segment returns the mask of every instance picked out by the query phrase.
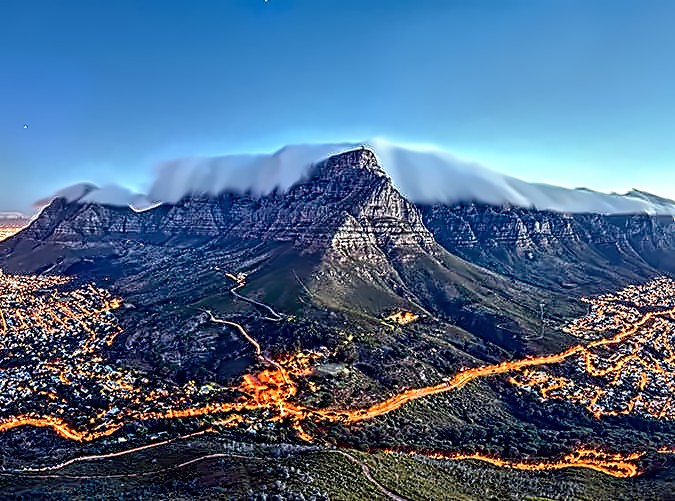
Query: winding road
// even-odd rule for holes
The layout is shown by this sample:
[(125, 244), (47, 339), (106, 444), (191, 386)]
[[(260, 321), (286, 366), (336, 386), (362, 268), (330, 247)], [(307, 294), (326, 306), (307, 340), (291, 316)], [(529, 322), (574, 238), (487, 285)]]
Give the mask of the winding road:
[(266, 304), (247, 297), (239, 293), (237, 290), (245, 286), (245, 277), (239, 277), (231, 273), (227, 273), (226, 276), (234, 281), (238, 284), (234, 288), (230, 289), (230, 293), (236, 297), (244, 301), (249, 303), (263, 308), (270, 312), (271, 317), (262, 317), (268, 320), (275, 322), (281, 321), (283, 318), (283, 316), (277, 312), (270, 306)]
[[(639, 320), (631, 323), (612, 337), (600, 339), (584, 345), (576, 345), (560, 353), (505, 362), (487, 366), (464, 369), (443, 383), (431, 386), (406, 390), (388, 399), (362, 409), (316, 409), (294, 402), (298, 387), (293, 378), (308, 374), (296, 362), (301, 354), (289, 360), (277, 361), (265, 356), (259, 343), (241, 324), (215, 317), (210, 310), (201, 310), (208, 314), (210, 321), (234, 327), (253, 347), (258, 358), (274, 370), (270, 369), (244, 375), (242, 384), (238, 388), (247, 398), (236, 402), (222, 402), (161, 412), (148, 412), (135, 415), (129, 418), (139, 420), (202, 416), (212, 414), (228, 414), (234, 418), (242, 418), (246, 412), (263, 409), (273, 411), (269, 421), (286, 420), (303, 440), (314, 443), (317, 439), (304, 431), (303, 424), (308, 421), (314, 423), (338, 423), (349, 425), (390, 413), (415, 400), (459, 389), (474, 379), (512, 372), (531, 367), (557, 364), (579, 354), (587, 367), (592, 364), (589, 349), (618, 343), (632, 335), (657, 316), (672, 316), (675, 312), (674, 308), (644, 313)], [(640, 472), (636, 464), (643, 453), (613, 454), (583, 449), (569, 454), (560, 460), (532, 462), (509, 461), (477, 454), (469, 454), (408, 451), (414, 455), (424, 455), (431, 458), (450, 460), (474, 459), (505, 467), (533, 470), (548, 470), (572, 467), (588, 468), (621, 478), (637, 476)], [(73, 440), (86, 441), (113, 433), (120, 426), (95, 433), (83, 432), (72, 427), (62, 419), (51, 416), (20, 416), (0, 424), (0, 431), (24, 425), (50, 427), (63, 437)], [(58, 465), (31, 470), (35, 474), (44, 474), (78, 462), (109, 458), (164, 445), (187, 436), (106, 455), (77, 457)], [(227, 276), (238, 284), (229, 291), (236, 297), (266, 309), (273, 317), (264, 317), (275, 322), (284, 318), (271, 307), (240, 294), (236, 291), (245, 285), (245, 278), (228, 273)], [(360, 465), (365, 476), (384, 494), (393, 499), (402, 499), (384, 488), (373, 479), (367, 466), (345, 451), (336, 451)], [(194, 459), (168, 468), (180, 468), (209, 458), (226, 456), (226, 454), (216, 454)], [(153, 474), (162, 470), (119, 476), (140, 476)]]

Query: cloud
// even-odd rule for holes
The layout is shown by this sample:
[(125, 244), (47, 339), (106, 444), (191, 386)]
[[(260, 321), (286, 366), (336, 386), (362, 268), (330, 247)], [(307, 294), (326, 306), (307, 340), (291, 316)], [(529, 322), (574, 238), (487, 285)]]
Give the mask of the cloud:
[(405, 196), (418, 203), (449, 203), (475, 202), (495, 205), (508, 204), (558, 212), (616, 214), (628, 213), (675, 214), (675, 202), (655, 197), (640, 197), (632, 193), (628, 195), (609, 194), (585, 189), (570, 189), (546, 184), (530, 183), (488, 169), (478, 164), (461, 160), (445, 152), (413, 150), (386, 143), (381, 144), (375, 143), (374, 148), (380, 162), (391, 177), (393, 182)]
[[(589, 212), (606, 214), (629, 213), (675, 214), (675, 202), (635, 191), (625, 195), (609, 194), (582, 189), (570, 189), (544, 184), (529, 183), (491, 170), (475, 163), (463, 160), (436, 148), (408, 146), (404, 147), (381, 139), (363, 142), (375, 151), (379, 162), (401, 193), (416, 203), (448, 203), (475, 202), (496, 205), (506, 204), (571, 213)], [(59, 191), (52, 198), (63, 195), (70, 201), (95, 202), (112, 205), (128, 205), (138, 211), (151, 209), (162, 203), (175, 203), (185, 196), (196, 194), (216, 195), (227, 191), (262, 196), (275, 190), (286, 191), (307, 175), (312, 165), (332, 155), (359, 147), (361, 143), (336, 143), (287, 146), (272, 154), (234, 155), (178, 159), (158, 165), (148, 195), (134, 193), (124, 187), (112, 185), (101, 188), (84, 182)]]
[(139, 195), (133, 193), (128, 189), (124, 187), (116, 185), (106, 185), (106, 186), (92, 190), (79, 199), (82, 203), (93, 202), (108, 205), (123, 206), (132, 204), (133, 202)]
[(256, 196), (266, 195), (277, 189), (285, 191), (306, 175), (311, 165), (327, 157), (352, 148), (353, 144), (303, 145), (288, 146), (272, 154), (248, 155), (230, 155), (214, 157), (190, 158), (176, 160), (158, 165), (155, 180), (148, 194), (149, 199), (173, 203), (190, 194), (203, 194), (216, 195), (226, 191), (241, 193), (250, 193)]
[(94, 184), (85, 182), (72, 185), (59, 190), (51, 196), (37, 201), (33, 204), (37, 208), (42, 208), (48, 205), (53, 200), (57, 198), (65, 198), (68, 202), (93, 203), (114, 206), (128, 206), (138, 212), (149, 210), (156, 207), (162, 203), (150, 201), (144, 194), (135, 193), (128, 189), (122, 186), (112, 184), (99, 187)]
[(34, 203), (35, 207), (40, 208), (46, 206), (55, 198), (64, 198), (69, 202), (71, 202), (79, 200), (87, 194), (98, 189), (98, 188), (95, 184), (83, 182), (68, 186), (59, 190), (50, 196), (39, 200)]

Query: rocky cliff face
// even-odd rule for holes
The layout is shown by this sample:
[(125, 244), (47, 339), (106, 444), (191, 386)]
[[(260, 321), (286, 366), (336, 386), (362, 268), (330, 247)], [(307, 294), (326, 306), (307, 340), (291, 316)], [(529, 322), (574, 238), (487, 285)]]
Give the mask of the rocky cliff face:
[(470, 248), (501, 248), (522, 251), (549, 251), (561, 246), (582, 242), (594, 245), (606, 245), (624, 247), (631, 246), (636, 250), (675, 249), (675, 220), (670, 216), (650, 216), (646, 214), (605, 216), (598, 214), (568, 214), (513, 207), (502, 207), (472, 204), (455, 206), (437, 205), (420, 207), (425, 222), (437, 239), (451, 249)]
[[(372, 257), (377, 254), (373, 246), (387, 248), (392, 246), (409, 247), (433, 244), (433, 237), (422, 223), (421, 216), (415, 207), (400, 195), (377, 162), (375, 155), (370, 150), (356, 150), (330, 158), (316, 166), (308, 178), (294, 186), (285, 195), (272, 195), (253, 201), (239, 201), (237, 209), (239, 221), (232, 230), (232, 234), (241, 237), (280, 241), (290, 241), (307, 251), (329, 248), (347, 255)], [(238, 209), (244, 206), (248, 208), (245, 212)]]
[(215, 197), (197, 195), (185, 198), (174, 206), (163, 206), (147, 212), (137, 213), (128, 208), (104, 206), (95, 204), (66, 203), (64, 199), (55, 199), (23, 235), (27, 238), (75, 243), (122, 237), (136, 240), (164, 238), (197, 237), (217, 238), (230, 237), (270, 241), (291, 242), (297, 247), (310, 252), (327, 249), (346, 256), (374, 258), (391, 249), (431, 248), (434, 244), (433, 237), (423, 224), (419, 211), (396, 190), (370, 150), (361, 149), (334, 156), (315, 166), (308, 177), (295, 185), (286, 194), (274, 193), (258, 198), (230, 193)]
[(105, 206), (93, 203), (68, 203), (62, 198), (56, 198), (49, 206), (45, 208), (37, 219), (21, 234), (21, 238), (28, 238), (33, 240), (76, 243), (94, 239), (125, 236), (152, 235), (158, 233), (162, 221), (166, 215), (166, 208), (161, 207), (156, 211), (144, 213), (137, 213), (128, 208)]
[(517, 208), (470, 204), (454, 206), (441, 205), (425, 206), (421, 208), (426, 223), (442, 244), (448, 248), (497, 248), (501, 247), (521, 251), (540, 249), (549, 249), (565, 241), (576, 241), (582, 236), (575, 231), (575, 219), (570, 215)]
[(514, 207), (502, 207), (474, 204), (456, 206), (438, 205), (420, 206), (424, 221), (438, 242), (451, 252), (499, 272), (532, 282), (552, 280), (559, 284), (581, 282), (586, 275), (594, 273), (602, 268), (618, 268), (640, 276), (665, 272), (675, 273), (675, 222), (671, 216), (652, 216), (645, 214), (626, 215), (568, 214)]
[(399, 193), (370, 150), (360, 149), (334, 156), (316, 165), (308, 175), (285, 193), (276, 192), (260, 197), (229, 193), (214, 197), (192, 195), (171, 206), (167, 205), (139, 214), (128, 208), (66, 202), (62, 199), (56, 199), (20, 237), (79, 245), (95, 245), (99, 241), (123, 239), (171, 243), (197, 238), (209, 240), (227, 238), (291, 243), (303, 252), (327, 252), (339, 260), (362, 259), (377, 265), (393, 259), (402, 262), (424, 253), (437, 254), (441, 245), (451, 253), (500, 273), (529, 282), (548, 281), (553, 287), (580, 283), (588, 276), (595, 276), (599, 283), (613, 273), (611, 267), (619, 267), (627, 280), (663, 272), (675, 272), (675, 224), (671, 216), (568, 214), (506, 206), (502, 207), (476, 204), (415, 206)]

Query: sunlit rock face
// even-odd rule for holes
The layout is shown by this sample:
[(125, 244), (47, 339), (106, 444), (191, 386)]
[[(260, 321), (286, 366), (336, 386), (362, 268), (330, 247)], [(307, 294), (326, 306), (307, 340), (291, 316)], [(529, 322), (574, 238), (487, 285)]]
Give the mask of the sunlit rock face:
[(675, 271), (675, 225), (671, 216), (555, 212), (515, 206), (472, 203), (418, 205), (404, 197), (388, 175), (381, 156), (366, 148), (358, 148), (331, 157), (313, 166), (292, 187), (263, 194), (226, 192), (218, 195), (192, 194), (173, 204), (166, 204), (141, 212), (125, 207), (78, 201), (69, 203), (63, 198), (55, 199), (22, 235), (31, 239), (81, 243), (113, 239), (177, 243), (186, 238), (214, 239), (229, 238), (289, 243), (307, 253), (329, 251), (338, 259), (367, 259), (376, 264), (395, 257), (403, 261), (421, 253), (437, 251), (439, 243), (452, 253), (499, 272), (530, 281), (544, 271), (558, 283), (574, 283), (583, 278), (588, 266), (569, 267), (566, 263), (596, 262), (599, 267), (618, 261), (628, 263), (632, 281), (639, 275), (653, 274), (654, 270)]
[(275, 192), (259, 197), (229, 193), (217, 196), (191, 195), (172, 205), (163, 205), (150, 211), (136, 212), (128, 208), (91, 203), (68, 202), (63, 198), (55, 199), (25, 234), (30, 238), (70, 242), (119, 236), (141, 240), (149, 236), (224, 237), (290, 242), (308, 252), (329, 248), (346, 256), (376, 258), (382, 255), (382, 249), (432, 247), (435, 239), (425, 227), (418, 209), (400, 194), (379, 164), (374, 153), (367, 149), (358, 149), (331, 157), (315, 165), (304, 178), (284, 193)]
[(306, 249), (331, 248), (351, 257), (365, 256), (376, 257), (383, 252), (377, 248), (428, 246), (433, 245), (433, 237), (424, 226), (418, 210), (396, 190), (371, 151), (363, 149), (335, 156), (317, 165), (306, 180), (297, 184), (286, 194), (262, 198), (259, 210), (249, 219), (243, 221), (233, 230), (242, 237), (290, 241)]

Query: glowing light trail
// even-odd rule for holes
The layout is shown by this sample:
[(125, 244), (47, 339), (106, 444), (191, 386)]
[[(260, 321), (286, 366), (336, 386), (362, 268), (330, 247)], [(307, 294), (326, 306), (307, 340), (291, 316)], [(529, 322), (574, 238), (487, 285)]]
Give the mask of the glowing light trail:
[[(276, 361), (264, 356), (260, 345), (241, 324), (217, 318), (207, 310), (211, 321), (234, 327), (253, 346), (257, 356), (270, 367), (255, 374), (246, 374), (238, 387), (224, 389), (243, 395), (232, 402), (215, 402), (199, 405), (176, 406), (184, 397), (177, 400), (172, 408), (155, 410), (123, 409), (115, 420), (104, 420), (91, 431), (76, 428), (61, 417), (28, 413), (0, 420), (0, 432), (23, 426), (48, 427), (64, 438), (76, 441), (90, 441), (115, 433), (128, 421), (162, 420), (220, 414), (226, 415), (219, 423), (223, 426), (234, 426), (243, 422), (245, 413), (261, 410), (273, 411), (268, 419), (273, 422), (286, 421), (304, 441), (312, 442), (316, 439), (304, 430), (303, 423), (340, 423), (348, 425), (375, 418), (397, 410), (412, 401), (459, 389), (475, 379), (522, 371), (529, 368), (557, 364), (579, 355), (586, 369), (592, 375), (602, 376), (641, 360), (634, 355), (618, 360), (610, 369), (597, 367), (593, 349), (616, 345), (636, 335), (644, 327), (662, 319), (671, 319), (675, 313), (675, 305), (647, 312), (625, 324), (614, 322), (615, 335), (570, 347), (561, 353), (527, 358), (463, 370), (441, 384), (408, 390), (364, 409), (316, 409), (304, 406), (294, 401), (298, 391), (296, 380), (309, 374), (314, 358), (312, 354), (300, 354)], [(644, 453), (614, 454), (581, 448), (555, 461), (512, 461), (479, 454), (473, 454), (409, 451), (407, 453), (448, 460), (474, 459), (500, 466), (525, 470), (551, 470), (572, 467), (588, 468), (618, 477), (631, 477), (639, 473), (636, 463)], [(119, 299), (104, 300), (102, 309), (91, 311), (80, 306), (81, 314), (77, 314), (63, 303), (58, 303), (58, 310), (90, 336), (84, 344), (86, 352), (95, 350), (101, 341), (87, 319), (98, 316), (121, 305)], [(147, 393), (145, 402), (158, 400), (159, 394), (133, 386), (121, 379), (114, 382), (115, 387), (131, 393)], [(103, 340), (110, 341), (120, 330), (108, 319), (102, 319), (112, 331)], [(44, 367), (57, 372), (62, 381), (70, 383), (60, 366), (44, 364)], [(550, 393), (564, 386), (564, 380), (558, 377), (545, 391)], [(244, 279), (229, 275), (237, 284), (235, 290), (243, 286)], [(31, 318), (46, 330), (51, 328), (40, 318)], [(67, 326), (55, 312), (51, 311), (52, 320)], [(668, 359), (674, 358), (670, 345), (666, 342)], [(99, 294), (92, 287), (89, 294)], [(65, 464), (46, 468), (57, 469)], [(142, 450), (150, 445), (131, 450)]]

